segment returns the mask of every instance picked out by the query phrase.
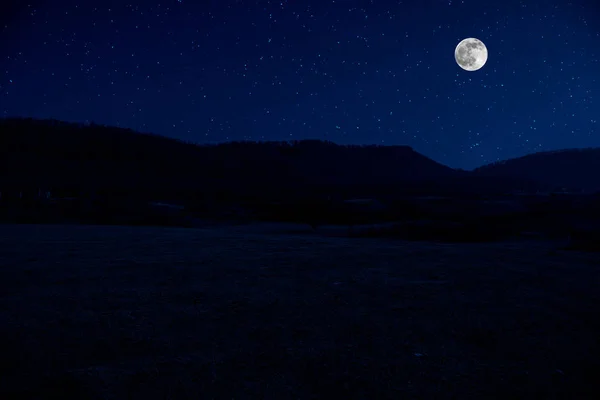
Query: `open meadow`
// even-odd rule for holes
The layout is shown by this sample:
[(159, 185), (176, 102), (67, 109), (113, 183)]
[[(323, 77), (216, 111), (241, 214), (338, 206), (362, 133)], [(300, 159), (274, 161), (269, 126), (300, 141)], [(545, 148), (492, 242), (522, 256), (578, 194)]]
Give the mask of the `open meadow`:
[(600, 254), (562, 250), (556, 242), (528, 240), (471, 244), (446, 244), (385, 239), (333, 237), (311, 232), (285, 232), (274, 225), (220, 226), (195, 229), (69, 225), (0, 225), (0, 398), (5, 399), (351, 399), (522, 399), (600, 399)]

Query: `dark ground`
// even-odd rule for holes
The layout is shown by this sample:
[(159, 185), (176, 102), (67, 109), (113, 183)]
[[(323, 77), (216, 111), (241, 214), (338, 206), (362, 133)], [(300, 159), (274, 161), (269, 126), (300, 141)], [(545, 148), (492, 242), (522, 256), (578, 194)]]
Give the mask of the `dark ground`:
[(275, 232), (272, 227), (247, 226), (198, 229), (57, 225), (0, 225), (0, 399), (58, 398), (69, 399), (289, 399), (333, 398), (396, 399), (520, 399), (600, 399), (600, 293), (600, 254), (562, 251), (557, 243), (529, 241), (479, 244), (439, 244), (383, 239), (330, 238), (319, 234)]

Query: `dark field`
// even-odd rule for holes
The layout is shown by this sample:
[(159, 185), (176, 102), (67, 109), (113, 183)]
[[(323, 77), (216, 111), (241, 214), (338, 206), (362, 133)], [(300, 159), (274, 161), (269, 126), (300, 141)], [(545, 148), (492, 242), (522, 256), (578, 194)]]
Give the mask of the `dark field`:
[(71, 399), (352, 399), (437, 399), (600, 398), (600, 254), (563, 251), (557, 243), (528, 241), (487, 244), (439, 244), (383, 239), (330, 238), (317, 234), (285, 233), (255, 226), (196, 229), (31, 225), (0, 225), (0, 399), (56, 398)]

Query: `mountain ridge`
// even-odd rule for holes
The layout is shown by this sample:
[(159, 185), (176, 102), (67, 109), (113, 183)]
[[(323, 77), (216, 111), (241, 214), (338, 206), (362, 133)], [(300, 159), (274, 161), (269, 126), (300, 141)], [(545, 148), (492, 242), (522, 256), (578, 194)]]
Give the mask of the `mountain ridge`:
[(600, 148), (575, 148), (538, 152), (515, 158), (504, 160), (478, 167), (472, 171), (475, 176), (512, 178), (517, 177), (523, 177), (534, 180), (543, 184), (552, 186), (555, 190), (562, 189), (573, 191), (584, 191), (591, 192), (600, 191), (600, 152)]
[(199, 144), (149, 133), (142, 133), (125, 128), (28, 118), (5, 118), (0, 121), (0, 185), (23, 184), (49, 186), (103, 186), (128, 190), (152, 190), (159, 186), (164, 191), (187, 190), (192, 187), (250, 191), (271, 190), (289, 190), (301, 192), (311, 185), (325, 191), (329, 187), (364, 187), (365, 196), (370, 187), (386, 187), (390, 190), (407, 190), (460, 192), (570, 189), (591, 191), (600, 190), (600, 182), (584, 173), (596, 167), (600, 172), (600, 149), (569, 149), (537, 153), (482, 166), (471, 171), (451, 168), (423, 155), (406, 145), (340, 145), (333, 142), (311, 139), (297, 141), (265, 142), (252, 141)]

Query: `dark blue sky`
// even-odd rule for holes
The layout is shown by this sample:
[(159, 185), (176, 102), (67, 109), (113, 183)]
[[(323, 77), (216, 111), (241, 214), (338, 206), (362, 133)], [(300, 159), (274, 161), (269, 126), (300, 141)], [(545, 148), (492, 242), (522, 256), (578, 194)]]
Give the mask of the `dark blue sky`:
[[(25, 116), (116, 125), (200, 143), (234, 140), (286, 140), (317, 138), (344, 144), (405, 144), (445, 165), (469, 169), (493, 161), (558, 148), (600, 146), (600, 62), (600, 3), (581, 0), (461, 0), (339, 0), (269, 1), (263, 0), (63, 1), (30, 0), (0, 7), (0, 111), (3, 116)], [(490, 57), (483, 69), (470, 73), (459, 68), (454, 59), (455, 46), (466, 37), (476, 37), (487, 45)]]

